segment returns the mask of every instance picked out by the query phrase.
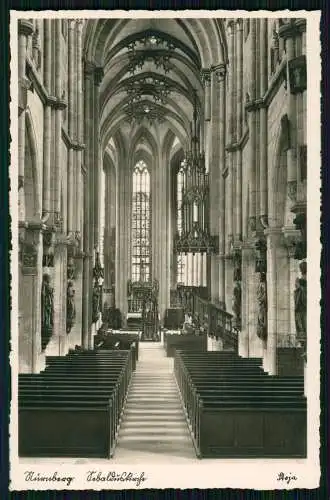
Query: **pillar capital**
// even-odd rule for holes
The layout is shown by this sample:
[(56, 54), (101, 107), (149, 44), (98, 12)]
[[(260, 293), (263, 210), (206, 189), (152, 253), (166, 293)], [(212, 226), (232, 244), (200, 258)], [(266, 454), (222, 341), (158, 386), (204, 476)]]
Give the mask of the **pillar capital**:
[(243, 19), (241, 18), (237, 18), (236, 21), (236, 26), (238, 31), (242, 31), (243, 29)]
[(222, 63), (219, 64), (212, 67), (212, 72), (213, 70), (216, 79), (218, 83), (220, 83), (225, 81), (226, 71), (226, 64)]
[(76, 19), (68, 19), (68, 30), (69, 30), (73, 31), (75, 29), (76, 25)]
[(279, 36), (285, 40), (289, 38), (294, 38), (298, 35), (300, 31), (296, 25), (295, 20), (293, 19), (289, 19), (289, 20), (281, 25), (280, 26), (278, 32)]
[(283, 232), (283, 228), (281, 227), (272, 227), (265, 229), (264, 233), (267, 239), (267, 245), (268, 245), (270, 249), (275, 248), (282, 246), (283, 248), (285, 242)]
[(201, 71), (201, 79), (204, 86), (205, 87), (206, 87), (210, 86), (211, 82), (211, 75), (212, 71), (211, 68), (203, 68)]
[(104, 72), (103, 67), (98, 67), (95, 69), (94, 76), (94, 81), (96, 86), (99, 86), (101, 83), (104, 76)]
[(33, 21), (29, 19), (20, 19), (18, 22), (18, 34), (21, 35), (28, 36), (32, 35), (32, 34), (34, 30)]
[(86, 77), (90, 77), (91, 78), (93, 77), (96, 66), (96, 64), (95, 63), (91, 61), (85, 60), (84, 63), (84, 72)]
[(235, 24), (234, 19), (228, 19), (226, 25), (226, 29), (228, 33), (228, 35), (233, 35), (234, 25)]

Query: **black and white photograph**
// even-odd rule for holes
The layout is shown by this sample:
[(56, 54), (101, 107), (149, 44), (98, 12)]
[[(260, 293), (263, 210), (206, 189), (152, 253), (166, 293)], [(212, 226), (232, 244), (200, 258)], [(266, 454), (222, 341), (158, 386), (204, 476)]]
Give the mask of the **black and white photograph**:
[(11, 282), (11, 348), (10, 477), (12, 490), (99, 490), (161, 488), (227, 488), (278, 489), (317, 488), (320, 474), (320, 222), (320, 84), (321, 80), (320, 11), (302, 11), (73, 11), (10, 11), (11, 93), (10, 210), (12, 223)]

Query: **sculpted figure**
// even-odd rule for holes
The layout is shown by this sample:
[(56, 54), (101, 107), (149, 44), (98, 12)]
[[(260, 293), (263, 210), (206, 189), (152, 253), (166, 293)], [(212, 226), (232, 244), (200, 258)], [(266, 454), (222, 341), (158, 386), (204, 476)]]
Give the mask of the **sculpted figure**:
[(98, 321), (99, 317), (100, 307), (100, 291), (98, 286), (95, 286), (93, 289), (92, 302), (92, 319), (94, 323)]
[(306, 325), (307, 307), (307, 280), (304, 278), (297, 278), (295, 284), (294, 296), (295, 310), (295, 322), (297, 338), (300, 341), (305, 342), (306, 340), (307, 329)]
[(240, 329), (241, 325), (241, 285), (239, 281), (236, 281), (234, 286), (233, 295), (233, 310), (235, 318), (235, 323), (237, 328)]
[(73, 287), (73, 283), (72, 281), (68, 281), (67, 288), (67, 314), (66, 329), (68, 334), (71, 330), (73, 326), (75, 319), (76, 315), (75, 302), (75, 291)]
[(267, 340), (267, 293), (266, 274), (261, 272), (260, 277), (260, 281), (257, 292), (258, 309), (257, 328), (257, 333), (258, 337), (262, 340)]
[(44, 274), (42, 284), (42, 297), (41, 301), (42, 311), (42, 331), (51, 331), (53, 326), (53, 295), (54, 291), (50, 284), (50, 277), (48, 274)]

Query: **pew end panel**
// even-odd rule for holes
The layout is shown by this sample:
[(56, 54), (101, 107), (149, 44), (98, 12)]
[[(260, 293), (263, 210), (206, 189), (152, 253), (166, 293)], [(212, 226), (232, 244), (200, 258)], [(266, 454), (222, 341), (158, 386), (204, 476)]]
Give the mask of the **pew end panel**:
[(210, 408), (200, 405), (200, 412), (198, 420), (198, 444), (202, 458), (307, 458), (307, 436), (306, 409), (294, 409), (258, 408), (254, 410), (246, 408)]
[(48, 457), (80, 457), (111, 458), (114, 450), (114, 437), (111, 431), (111, 409), (110, 405), (103, 408), (66, 407), (58, 408), (36, 407), (24, 407), (19, 409), (19, 456)]

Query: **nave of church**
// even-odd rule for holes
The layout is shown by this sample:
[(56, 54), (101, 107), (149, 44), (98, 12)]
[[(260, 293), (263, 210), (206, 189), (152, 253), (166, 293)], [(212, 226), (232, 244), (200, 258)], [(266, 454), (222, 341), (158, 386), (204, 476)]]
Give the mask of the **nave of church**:
[(205, 18), (45, 19), (39, 18), (18, 20), (18, 267), (18, 365), (19, 453), (21, 457), (111, 458), (114, 462), (175, 460), (184, 463), (201, 458), (304, 458), (307, 452), (306, 407), (307, 325), (307, 258), (306, 19), (297, 18)]

